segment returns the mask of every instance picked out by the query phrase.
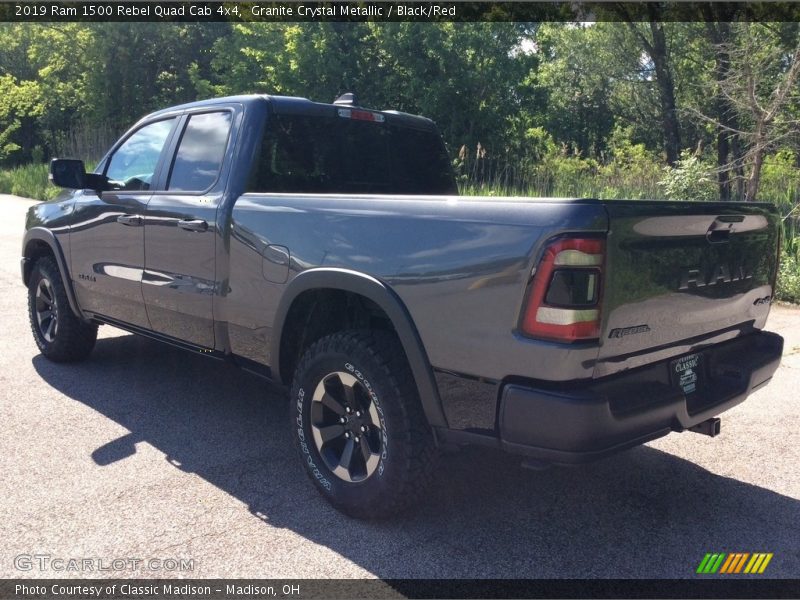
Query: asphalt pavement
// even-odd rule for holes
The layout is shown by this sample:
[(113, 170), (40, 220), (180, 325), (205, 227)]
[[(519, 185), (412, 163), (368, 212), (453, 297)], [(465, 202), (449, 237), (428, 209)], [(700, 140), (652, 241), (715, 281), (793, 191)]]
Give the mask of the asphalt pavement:
[[(516, 458), (476, 448), (444, 455), (436, 475), (436, 484), (416, 511), (387, 523), (356, 522), (336, 512), (317, 494), (299, 465), (289, 434), (287, 397), (261, 380), (222, 363), (104, 326), (91, 359), (77, 365), (57, 365), (39, 355), (30, 333), (19, 269), (24, 214), (31, 201), (0, 195), (0, 266), (2, 326), (0, 354), (0, 577), (110, 577), (441, 578), (692, 577), (706, 552), (772, 552), (768, 576), (786, 578), (800, 576), (800, 308), (773, 306), (767, 328), (786, 336), (785, 357), (771, 384), (722, 416), (722, 434), (714, 439), (692, 433), (675, 434), (591, 465), (533, 471), (521, 468)], [(54, 571), (49, 559), (87, 558), (99, 560), (157, 559), (156, 568), (130, 567), (104, 572)], [(47, 570), (19, 556), (49, 555)]]

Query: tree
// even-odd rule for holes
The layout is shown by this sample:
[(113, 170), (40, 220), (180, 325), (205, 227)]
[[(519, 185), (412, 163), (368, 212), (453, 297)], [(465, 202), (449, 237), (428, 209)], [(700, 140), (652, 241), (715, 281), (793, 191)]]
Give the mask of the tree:
[(604, 152), (616, 120), (619, 85), (635, 67), (614, 49), (613, 33), (605, 22), (587, 26), (577, 24), (549, 23), (541, 27), (536, 36), (536, 43), (542, 62), (536, 74), (536, 83), (543, 90), (546, 109), (542, 111), (542, 123), (557, 142), (566, 146), (578, 155), (596, 158)]
[(528, 83), (529, 74), (538, 59), (520, 48), (521, 42), (530, 32), (530, 26), (518, 23), (241, 23), (234, 26), (232, 35), (215, 43), (212, 77), (194, 82), (196, 86), (228, 93), (254, 92), (302, 96), (329, 103), (344, 92), (355, 92), (364, 106), (392, 109), (425, 115), (435, 120), (451, 148), (473, 147), (479, 142), (496, 156), (504, 153), (511, 119), (530, 108), (533, 89)]
[(800, 77), (800, 38), (795, 27), (790, 29), (788, 38), (780, 25), (744, 22), (731, 24), (732, 34), (728, 40), (717, 44), (717, 54), (728, 58), (729, 64), (716, 80), (721, 105), (725, 107), (725, 113), (708, 115), (696, 110), (699, 116), (742, 143), (743, 151), (718, 168), (729, 174), (745, 185), (744, 200), (755, 201), (758, 197), (762, 167), (767, 153), (797, 136), (800, 118), (797, 112), (798, 94), (798, 81)]
[[(708, 5), (702, 7), (707, 38), (714, 49), (714, 79), (716, 83), (713, 105), (715, 119), (719, 124), (717, 128), (717, 155), (719, 196), (721, 201), (727, 201), (734, 197), (739, 199), (743, 197), (744, 178), (741, 163), (742, 153), (740, 140), (736, 131), (738, 127), (738, 118), (730, 102), (721, 91), (720, 85), (731, 76), (731, 59), (728, 49), (732, 41), (732, 30), (731, 23), (736, 7), (729, 5)], [(731, 178), (726, 167), (729, 163), (737, 163), (734, 180), (737, 184), (735, 195), (731, 189)]]
[(661, 107), (661, 117), (664, 149), (667, 162), (670, 166), (674, 165), (679, 158), (681, 146), (679, 122), (676, 109), (675, 88), (670, 60), (670, 50), (665, 32), (664, 23), (659, 21), (659, 10), (655, 4), (649, 2), (646, 7), (650, 20), (645, 24), (634, 22), (625, 6), (618, 9), (626, 20), (626, 24), (639, 41), (652, 62), (658, 87)]

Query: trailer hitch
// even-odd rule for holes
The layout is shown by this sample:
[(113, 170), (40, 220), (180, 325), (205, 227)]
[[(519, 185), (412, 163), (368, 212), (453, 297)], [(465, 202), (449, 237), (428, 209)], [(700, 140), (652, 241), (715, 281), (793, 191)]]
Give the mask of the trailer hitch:
[(714, 437), (720, 434), (721, 426), (721, 418), (713, 417), (689, 428), (690, 431), (706, 435), (710, 437)]

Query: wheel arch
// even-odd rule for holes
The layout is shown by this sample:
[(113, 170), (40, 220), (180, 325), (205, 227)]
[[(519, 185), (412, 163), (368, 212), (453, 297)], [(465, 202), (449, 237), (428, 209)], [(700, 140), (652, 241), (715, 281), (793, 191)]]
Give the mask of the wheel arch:
[(23, 242), (22, 273), (23, 283), (28, 286), (36, 260), (42, 256), (49, 255), (53, 257), (60, 272), (70, 307), (75, 314), (84, 318), (77, 302), (72, 282), (63, 252), (59, 243), (52, 231), (42, 227), (34, 227), (26, 231)]
[(410, 314), (402, 301), (390, 287), (370, 275), (342, 268), (314, 268), (302, 272), (289, 283), (281, 299), (275, 316), (271, 352), (271, 362), (274, 366), (273, 375), (282, 383), (289, 384), (287, 373), (283, 373), (281, 356), (284, 334), (284, 326), (295, 302), (303, 293), (315, 290), (328, 290), (352, 293), (367, 299), (379, 307), (387, 316), (401, 343), (414, 378), (428, 423), (433, 427), (447, 427), (435, 378), (422, 342)]

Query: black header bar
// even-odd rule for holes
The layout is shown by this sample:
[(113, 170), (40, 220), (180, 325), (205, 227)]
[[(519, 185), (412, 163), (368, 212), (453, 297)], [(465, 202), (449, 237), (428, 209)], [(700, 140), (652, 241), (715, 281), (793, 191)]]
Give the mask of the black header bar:
[(800, 3), (794, 2), (467, 2), (460, 1), (440, 2), (351, 2), (306, 2), (302, 1), (262, 2), (110, 1), (94, 1), (48, 2), (1, 0), (0, 5), (0, 21), (15, 22), (312, 22), (362, 22), (366, 21), (407, 22), (529, 22), (562, 21), (570, 22), (613, 21), (800, 21)]

